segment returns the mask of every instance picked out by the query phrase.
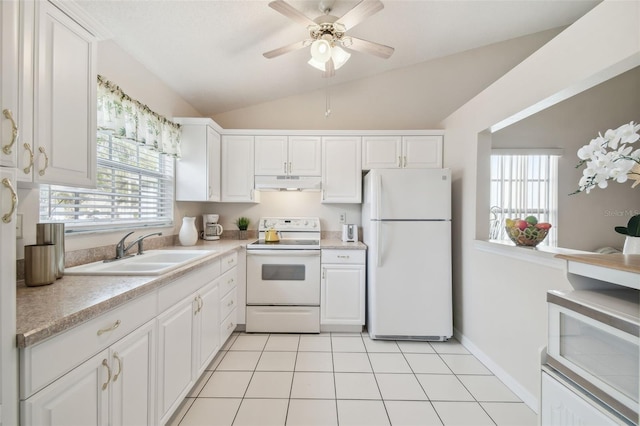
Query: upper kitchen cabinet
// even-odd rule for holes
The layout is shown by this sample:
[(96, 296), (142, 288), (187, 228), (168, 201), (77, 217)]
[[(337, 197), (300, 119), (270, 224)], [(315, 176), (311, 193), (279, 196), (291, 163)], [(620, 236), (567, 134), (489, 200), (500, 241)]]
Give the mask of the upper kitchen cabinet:
[(18, 2), (12, 1), (2, 1), (0, 5), (0, 81), (0, 108), (1, 112), (0, 141), (0, 166), (15, 168), (18, 148), (18, 136), (19, 132), (18, 123), (18, 50)]
[(49, 1), (20, 1), (21, 13), (19, 97), (21, 101), (19, 120), (22, 150), (18, 155), (20, 181), (25, 182), (94, 187), (96, 183), (96, 91), (97, 78), (96, 63), (97, 42), (93, 34)]
[(442, 168), (442, 160), (443, 138), (441, 135), (417, 135), (415, 136), (369, 136), (363, 137), (363, 161), (362, 169), (367, 170), (378, 168)]
[(322, 137), (322, 203), (361, 203), (362, 195), (361, 138), (353, 136)]
[(259, 202), (259, 194), (254, 189), (254, 136), (240, 135), (223, 135), (222, 139), (221, 148), (222, 155), (221, 164), (222, 177), (221, 178), (221, 202)]
[(221, 140), (218, 131), (219, 127), (209, 118), (179, 118), (175, 121), (181, 124), (181, 158), (176, 161), (176, 201), (203, 201), (216, 202), (221, 200), (221, 175), (220, 171), (221, 161)]
[(321, 138), (314, 136), (255, 136), (255, 175), (262, 176), (279, 176), (283, 175), (302, 176), (321, 176)]

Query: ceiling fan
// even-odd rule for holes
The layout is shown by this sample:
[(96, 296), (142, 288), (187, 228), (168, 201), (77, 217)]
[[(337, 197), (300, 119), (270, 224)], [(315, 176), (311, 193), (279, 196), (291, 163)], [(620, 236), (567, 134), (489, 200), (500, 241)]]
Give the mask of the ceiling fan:
[(335, 70), (341, 67), (351, 55), (340, 47), (367, 53), (386, 59), (393, 54), (394, 48), (377, 43), (346, 35), (346, 32), (368, 17), (383, 9), (384, 6), (380, 0), (362, 0), (340, 18), (330, 15), (332, 1), (322, 0), (319, 8), (324, 14), (312, 20), (283, 0), (274, 0), (268, 6), (294, 21), (306, 26), (309, 32), (309, 38), (264, 53), (263, 56), (270, 59), (295, 50), (310, 46), (311, 57), (309, 64), (323, 71), (326, 78), (335, 75)]

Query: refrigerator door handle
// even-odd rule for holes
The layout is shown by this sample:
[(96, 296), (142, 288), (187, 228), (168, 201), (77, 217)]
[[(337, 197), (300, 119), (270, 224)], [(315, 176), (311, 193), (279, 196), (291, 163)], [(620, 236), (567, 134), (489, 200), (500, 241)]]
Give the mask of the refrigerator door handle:
[(382, 195), (382, 178), (379, 174), (376, 177), (376, 187), (377, 185), (376, 192), (376, 214), (375, 218), (378, 220), (382, 219), (381, 215)]
[(381, 223), (381, 221), (377, 219), (376, 224), (377, 243), (376, 248), (376, 261), (377, 267), (383, 266), (382, 265), (382, 258), (381, 254), (382, 244)]

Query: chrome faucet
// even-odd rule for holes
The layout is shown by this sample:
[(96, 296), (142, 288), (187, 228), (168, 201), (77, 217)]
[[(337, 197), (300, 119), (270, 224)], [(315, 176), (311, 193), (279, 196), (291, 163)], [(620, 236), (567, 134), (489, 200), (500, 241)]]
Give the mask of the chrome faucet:
[(126, 253), (136, 244), (138, 244), (138, 255), (144, 254), (143, 240), (148, 237), (156, 235), (160, 236), (163, 233), (159, 232), (149, 234), (139, 237), (135, 240), (125, 247), (125, 241), (128, 236), (134, 233), (134, 231), (127, 233), (117, 244), (116, 247), (116, 255), (114, 260), (123, 259), (121, 258), (132, 256)]

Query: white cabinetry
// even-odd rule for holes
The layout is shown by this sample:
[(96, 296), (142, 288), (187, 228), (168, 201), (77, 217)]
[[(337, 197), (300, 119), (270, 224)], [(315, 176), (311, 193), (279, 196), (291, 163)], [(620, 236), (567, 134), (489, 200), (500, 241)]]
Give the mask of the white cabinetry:
[(221, 259), (221, 269), (222, 275), (220, 279), (220, 333), (222, 342), (226, 341), (231, 334), (235, 329), (238, 323), (238, 308), (239, 304), (238, 295), (238, 253), (234, 252), (227, 255)]
[(320, 176), (321, 172), (321, 138), (314, 136), (255, 136), (255, 175), (272, 176), (284, 175), (303, 176)]
[(442, 168), (442, 160), (443, 138), (441, 135), (417, 135), (415, 136), (367, 136), (363, 137), (363, 152), (362, 169), (367, 170), (378, 168)]
[(3, 1), (0, 5), (0, 104), (0, 167), (16, 167), (16, 154), (19, 150), (18, 145), (18, 79), (18, 1)]
[(595, 426), (622, 425), (629, 424), (607, 410), (591, 396), (576, 386), (566, 381), (559, 375), (542, 371), (540, 419), (540, 424), (544, 426)]
[(222, 140), (222, 162), (221, 167), (222, 173), (221, 186), (221, 202), (259, 202), (258, 194), (254, 189), (254, 137), (242, 135), (223, 135)]
[(20, 97), (22, 104), (20, 109), (21, 151), (18, 157), (21, 181), (90, 187), (96, 186), (96, 61), (97, 43), (93, 34), (75, 21), (52, 3), (44, 0), (36, 2), (21, 2), (21, 19), (22, 27), (20, 49), (20, 66), (21, 70)]
[(345, 136), (343, 137), (324, 137), (322, 140), (322, 203), (361, 203), (362, 197), (361, 137), (353, 137)]
[(210, 119), (186, 118), (175, 119), (181, 126), (181, 158), (176, 161), (176, 201), (208, 201), (213, 202), (220, 201), (221, 181), (220, 167), (221, 159), (221, 147), (220, 136), (215, 127), (215, 123)]
[(365, 250), (345, 250), (323, 249), (322, 256), (321, 303), (321, 331), (344, 331), (351, 330), (360, 331), (365, 322), (365, 265), (366, 261)]

